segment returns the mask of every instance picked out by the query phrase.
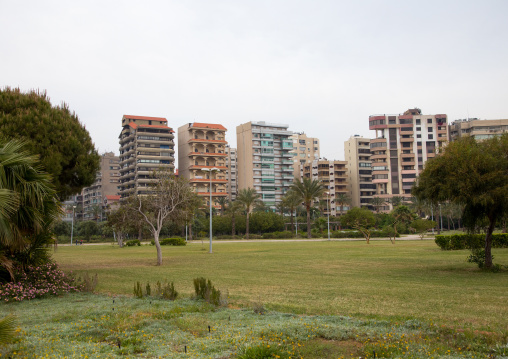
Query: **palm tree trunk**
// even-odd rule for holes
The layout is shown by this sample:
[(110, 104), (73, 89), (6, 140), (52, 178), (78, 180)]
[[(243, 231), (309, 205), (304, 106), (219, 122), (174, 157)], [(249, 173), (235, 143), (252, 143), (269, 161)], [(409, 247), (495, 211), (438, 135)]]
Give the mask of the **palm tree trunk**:
[(236, 226), (236, 220), (235, 215), (232, 215), (232, 238), (235, 238)]
[(306, 206), (307, 214), (307, 235), (310, 240), (311, 237), (311, 231), (310, 222), (311, 224), (310, 215), (310, 205), (308, 205)]
[(249, 212), (247, 212), (246, 219), (246, 238), (248, 241), (249, 237)]

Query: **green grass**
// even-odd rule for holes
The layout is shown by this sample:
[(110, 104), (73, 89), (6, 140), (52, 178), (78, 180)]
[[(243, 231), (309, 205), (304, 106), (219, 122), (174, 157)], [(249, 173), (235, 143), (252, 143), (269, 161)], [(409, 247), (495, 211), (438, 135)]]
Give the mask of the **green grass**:
[[(362, 318), (374, 318), (405, 321), (411, 319), (476, 330), (499, 332), (508, 329), (508, 272), (494, 273), (480, 271), (473, 265), (465, 262), (468, 251), (442, 251), (431, 241), (399, 241), (394, 245), (387, 241), (372, 241), (370, 245), (357, 241), (324, 241), (320, 242), (248, 242), (238, 243), (214, 242), (214, 254), (208, 254), (208, 244), (191, 244), (185, 247), (163, 247), (164, 266), (155, 267), (156, 253), (154, 246), (120, 248), (110, 245), (96, 246), (60, 247), (54, 256), (64, 270), (73, 270), (79, 274), (85, 272), (98, 273), (99, 279), (98, 291), (103, 293), (132, 295), (134, 282), (174, 281), (176, 289), (185, 296), (190, 296), (193, 290), (192, 280), (197, 277), (208, 277), (217, 288), (229, 291), (229, 303), (235, 307), (250, 307), (254, 303), (262, 303), (267, 309), (299, 314), (344, 315)], [(495, 263), (508, 264), (508, 249), (494, 249)]]

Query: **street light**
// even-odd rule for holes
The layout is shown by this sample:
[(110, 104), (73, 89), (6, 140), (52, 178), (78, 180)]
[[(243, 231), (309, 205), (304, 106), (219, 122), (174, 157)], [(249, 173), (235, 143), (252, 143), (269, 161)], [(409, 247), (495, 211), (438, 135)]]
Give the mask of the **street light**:
[(219, 171), (219, 169), (214, 167), (215, 168), (204, 168), (201, 170), (208, 172), (209, 172), (210, 184), (209, 190), (210, 194), (210, 213), (209, 218), (210, 216), (209, 231), (210, 236), (209, 243), (209, 253), (212, 253), (212, 173), (215, 172)]
[(441, 233), (443, 229), (442, 220), (441, 207), (441, 203), (437, 204), (439, 205), (439, 209), (440, 221), (440, 231)]
[(73, 235), (73, 230), (74, 214), (76, 206), (73, 206), (73, 209), (71, 223), (71, 245), (72, 247)]
[(327, 215), (328, 227), (328, 239), (330, 242), (330, 223), (329, 218), (330, 218), (329, 201), (329, 192), (326, 192), (327, 198), (327, 213), (328, 217)]

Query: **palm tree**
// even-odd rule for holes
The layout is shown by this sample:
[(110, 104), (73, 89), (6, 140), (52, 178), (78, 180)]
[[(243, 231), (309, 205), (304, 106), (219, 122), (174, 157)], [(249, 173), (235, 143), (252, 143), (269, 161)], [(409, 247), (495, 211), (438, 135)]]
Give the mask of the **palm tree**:
[(287, 208), (289, 209), (290, 213), (290, 219), (292, 231), (294, 232), (294, 215), (293, 215), (297, 208), (301, 203), (302, 202), (301, 198), (297, 192), (290, 190), (283, 196), (282, 201)]
[(301, 200), (305, 205), (307, 213), (307, 234), (308, 238), (311, 238), (311, 224), (310, 213), (312, 202), (319, 199), (325, 191), (325, 189), (322, 184), (320, 180), (312, 180), (309, 178), (302, 178), (304, 180), (296, 179), (291, 186), (290, 189), (294, 191), (299, 195)]
[(220, 205), (220, 214), (221, 216), (224, 215), (224, 211), (226, 210), (226, 206), (228, 203), (228, 199), (225, 197), (219, 197), (216, 202)]
[(376, 212), (379, 213), (379, 208), (385, 204), (386, 202), (383, 198), (377, 197), (373, 197), (370, 203), (375, 209), (376, 207)]
[(259, 200), (261, 196), (257, 193), (255, 189), (249, 187), (249, 188), (245, 189), (241, 189), (238, 193), (237, 198), (238, 201), (243, 204), (244, 208), (246, 211), (246, 239), (249, 239), (249, 216), (252, 208)]
[(395, 196), (391, 198), (390, 198), (388, 202), (392, 204), (393, 208), (395, 208), (399, 206), (404, 204), (404, 198), (400, 196)]
[(12, 275), (12, 261), (6, 258), (6, 254), (10, 254), (16, 261), (21, 261), (25, 264), (32, 263), (37, 264), (48, 260), (48, 254), (45, 247), (52, 241), (50, 230), (52, 224), (62, 212), (57, 200), (56, 192), (51, 183), (51, 178), (48, 174), (43, 172), (38, 163), (38, 157), (30, 155), (27, 151), (23, 150), (24, 142), (16, 140), (6, 142), (0, 140), (0, 266)]
[(15, 318), (13, 315), (9, 315), (0, 320), (0, 344), (5, 344), (12, 340), (14, 338), (15, 332)]
[(348, 195), (343, 193), (339, 193), (335, 198), (335, 203), (340, 205), (340, 213), (342, 216), (343, 212), (343, 209), (345, 205), (350, 205), (351, 203), (351, 199)]
[(239, 201), (232, 201), (231, 203), (230, 201), (226, 209), (227, 213), (231, 214), (232, 232), (232, 237), (234, 238), (236, 234), (236, 215), (242, 210), (243, 206), (243, 204)]

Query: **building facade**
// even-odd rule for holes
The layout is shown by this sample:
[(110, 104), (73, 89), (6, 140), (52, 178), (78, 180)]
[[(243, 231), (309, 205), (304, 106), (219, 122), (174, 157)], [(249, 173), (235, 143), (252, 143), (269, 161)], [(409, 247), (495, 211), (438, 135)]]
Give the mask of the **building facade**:
[[(314, 180), (320, 180), (327, 191), (320, 200), (324, 201), (327, 205), (326, 208), (322, 208), (325, 214), (330, 213), (330, 216), (336, 216), (341, 214), (341, 202), (337, 199), (341, 196), (348, 196), (347, 167), (347, 161), (331, 161), (323, 159), (319, 159), (311, 162), (307, 162), (304, 167), (304, 177)], [(348, 205), (342, 204), (342, 210), (346, 212), (349, 208)]]
[(293, 145), (292, 153), (294, 157), (293, 158), (294, 177), (297, 178), (302, 179), (303, 177), (304, 168), (306, 163), (320, 158), (320, 146), (319, 139), (315, 138), (307, 137), (306, 133), (294, 133), (290, 138), (292, 139)]
[(345, 158), (348, 163), (348, 189), (352, 207), (365, 207), (372, 210), (374, 208), (369, 204), (376, 192), (376, 185), (372, 183), (372, 167), (370, 147), (370, 139), (356, 135), (344, 142), (344, 150)]
[(119, 189), (120, 170), (119, 157), (112, 152), (109, 152), (102, 155), (100, 159), (100, 170), (97, 172), (95, 181), (91, 186), (83, 188), (82, 193), (82, 220), (92, 220), (101, 221), (105, 218), (107, 203), (107, 196), (114, 196), (118, 195)]
[(226, 148), (227, 159), (226, 157), (227, 177), (228, 181), (227, 186), (227, 192), (229, 201), (233, 201), (236, 200), (237, 192), (238, 191), (237, 184), (238, 180), (237, 159), (237, 152), (236, 148), (232, 148), (228, 146)]
[(372, 168), (372, 181), (376, 186), (376, 196), (389, 200), (391, 197), (397, 196), (409, 198), (415, 179), (422, 170), (425, 163), (428, 159), (433, 158), (436, 154), (448, 140), (448, 134), (447, 115), (443, 114), (431, 115), (422, 115), (420, 109), (415, 108), (398, 115), (374, 115), (369, 117), (369, 128), (375, 131), (376, 137), (370, 141)]
[[(225, 136), (227, 129), (223, 126), (219, 124), (198, 123), (194, 121), (178, 128), (178, 149), (179, 175), (187, 179), (195, 192), (209, 203), (210, 191), (212, 194), (212, 205), (216, 207), (220, 207), (216, 200), (221, 197), (227, 197), (228, 180), (226, 163), (228, 157)], [(216, 171), (209, 171), (214, 168)]]
[(453, 141), (465, 136), (470, 136), (478, 140), (482, 140), (494, 137), (508, 132), (508, 119), (490, 120), (481, 120), (474, 118), (473, 119), (461, 120), (457, 120), (451, 123), (449, 127), (450, 141)]
[(288, 130), (288, 125), (267, 123), (263, 121), (257, 122), (248, 122), (237, 127), (237, 148), (238, 190), (253, 188), (259, 193), (264, 204), (270, 208), (275, 209), (276, 204), (280, 202), (283, 195), (287, 192), (293, 181), (293, 156), (291, 152), (293, 148), (293, 143), (290, 137), (293, 133)]
[(148, 186), (154, 182), (153, 175), (154, 171), (161, 169), (166, 169), (174, 172), (174, 133), (173, 128), (169, 127), (165, 118), (157, 117), (136, 116), (124, 115), (122, 119), (122, 130), (119, 137), (120, 149), (120, 189), (119, 193), (123, 199), (133, 194), (143, 195), (148, 192)]

